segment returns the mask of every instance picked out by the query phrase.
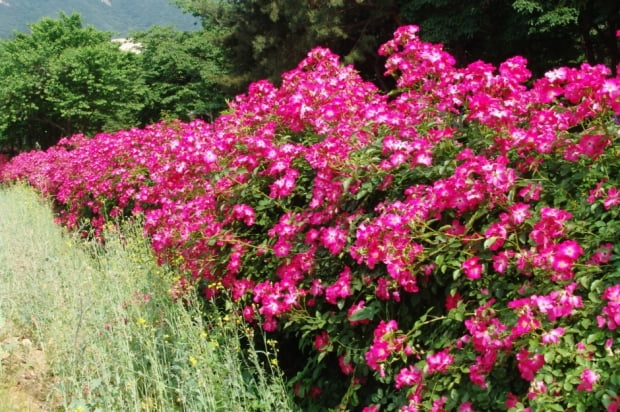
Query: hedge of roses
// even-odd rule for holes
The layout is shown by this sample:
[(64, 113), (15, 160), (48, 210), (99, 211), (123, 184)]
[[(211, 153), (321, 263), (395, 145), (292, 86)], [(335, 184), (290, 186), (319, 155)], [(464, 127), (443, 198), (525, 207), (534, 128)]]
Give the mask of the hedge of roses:
[(480, 61), (460, 69), (441, 46), (420, 41), (415, 26), (401, 27), (378, 52), (387, 58), (387, 75), (394, 76), (397, 87), (389, 94), (382, 93), (326, 49), (315, 48), (296, 69), (284, 74), (279, 88), (263, 80), (252, 85), (214, 122), (166, 123), (87, 138), (73, 135), (46, 151), (21, 154), (3, 168), (3, 181), (25, 180), (57, 203), (59, 222), (76, 229), (86, 222), (99, 233), (106, 220), (139, 213), (145, 216), (145, 230), (160, 261), (175, 266), (182, 277), (174, 287), (176, 295), (196, 284), (209, 299), (225, 291), (242, 306), (245, 319), (298, 346), (291, 380), (303, 410), (557, 410), (617, 410), (620, 405), (620, 348), (616, 333), (620, 324), (620, 228), (619, 149), (620, 79), (603, 66), (561, 67), (533, 80), (522, 57), (511, 58), (497, 68)]

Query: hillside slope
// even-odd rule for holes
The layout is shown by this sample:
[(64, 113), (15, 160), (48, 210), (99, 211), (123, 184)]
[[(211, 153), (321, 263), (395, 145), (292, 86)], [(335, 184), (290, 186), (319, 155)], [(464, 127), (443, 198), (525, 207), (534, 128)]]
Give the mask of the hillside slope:
[(70, 14), (74, 12), (81, 13), (85, 25), (92, 25), (100, 30), (109, 31), (116, 37), (123, 37), (132, 31), (144, 30), (154, 25), (167, 26), (174, 26), (179, 30), (194, 30), (199, 28), (199, 21), (191, 15), (183, 13), (180, 8), (170, 4), (170, 0), (48, 0), (44, 2), (37, 0), (0, 0), (0, 38), (9, 38), (15, 31), (28, 32), (27, 25), (35, 22), (44, 17), (57, 17), (60, 11)]

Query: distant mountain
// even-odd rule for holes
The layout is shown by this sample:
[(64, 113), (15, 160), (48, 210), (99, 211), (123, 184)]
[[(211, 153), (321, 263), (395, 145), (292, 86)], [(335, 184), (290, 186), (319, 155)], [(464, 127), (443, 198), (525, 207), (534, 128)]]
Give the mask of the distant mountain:
[(28, 32), (28, 24), (37, 22), (44, 17), (56, 18), (61, 11), (67, 14), (75, 12), (80, 14), (85, 25), (92, 25), (99, 30), (112, 32), (114, 37), (125, 37), (129, 32), (145, 30), (154, 25), (165, 26), (174, 26), (177, 30), (188, 31), (196, 30), (200, 28), (199, 20), (188, 14), (183, 13), (181, 9), (171, 4), (169, 0), (0, 0), (0, 38), (9, 38), (14, 31)]

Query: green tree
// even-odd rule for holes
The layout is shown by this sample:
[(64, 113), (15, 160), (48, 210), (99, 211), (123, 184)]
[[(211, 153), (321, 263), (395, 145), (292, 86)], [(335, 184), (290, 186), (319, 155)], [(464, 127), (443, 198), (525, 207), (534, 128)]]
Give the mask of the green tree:
[(144, 125), (165, 118), (172, 118), (186, 120), (197, 118), (212, 120), (225, 106), (225, 97), (221, 85), (228, 73), (227, 61), (220, 49), (214, 46), (212, 33), (206, 30), (191, 32), (179, 32), (170, 28), (154, 27), (150, 30), (132, 35), (132, 39), (141, 44), (141, 71), (147, 91), (144, 107), (140, 113), (140, 120)]
[(319, 45), (328, 47), (343, 57), (346, 63), (354, 63), (364, 77), (387, 89), (391, 86), (383, 76), (383, 60), (375, 56), (377, 48), (390, 37), (399, 25), (414, 24), (420, 26), (422, 38), (426, 41), (440, 43), (463, 65), (479, 59), (497, 64), (514, 55), (521, 55), (529, 59), (531, 70), (539, 75), (552, 68), (562, 65), (573, 65), (585, 61), (592, 63), (603, 63), (615, 68), (618, 62), (618, 42), (615, 36), (620, 20), (620, 3), (616, 0), (569, 0), (560, 2), (552, 0), (472, 0), (465, 2), (453, 0), (188, 0), (176, 0), (177, 4), (202, 18), (204, 27), (220, 27), (223, 34), (219, 40), (234, 65), (238, 90), (243, 90), (249, 81), (266, 78), (277, 82), (281, 73), (295, 66), (311, 48)]
[(119, 50), (117, 45), (110, 41), (110, 35), (90, 27), (84, 27), (80, 16), (60, 14), (58, 19), (45, 18), (30, 26), (30, 34), (18, 33), (11, 39), (0, 42), (0, 137), (2, 145), (22, 149), (28, 149), (36, 146), (47, 147), (54, 144), (62, 137), (77, 133), (92, 134), (101, 131), (109, 131), (137, 124), (137, 113), (141, 109), (144, 92), (136, 56)]
[(592, 64), (599, 63), (606, 64), (615, 71), (620, 61), (620, 50), (616, 32), (620, 27), (620, 3), (616, 0), (569, 0), (561, 2), (546, 0), (515, 0), (513, 6), (516, 11), (527, 19), (528, 35), (542, 37), (561, 37), (566, 45), (562, 48), (565, 52), (572, 49), (572, 60), (585, 60)]
[(400, 16), (402, 21), (420, 26), (422, 38), (426, 41), (434, 43), (442, 43), (449, 52), (456, 57), (459, 64), (465, 64), (480, 59), (491, 62), (498, 62), (517, 54), (522, 54), (527, 44), (523, 39), (522, 33), (527, 32), (526, 19), (515, 12), (508, 0), (474, 0), (463, 2), (452, 0), (401, 0)]
[(367, 78), (380, 83), (386, 81), (383, 77), (383, 61), (376, 56), (377, 46), (390, 38), (394, 30), (399, 24), (399, 0), (375, 0), (355, 1), (333, 0), (248, 0), (244, 1), (224, 0), (176, 0), (177, 4), (201, 17), (205, 28), (219, 28), (219, 45), (225, 50), (235, 72), (227, 80), (234, 91), (243, 91), (248, 82), (265, 77), (277, 83), (281, 73), (294, 67), (315, 46), (324, 46), (341, 55), (346, 63), (354, 63)]

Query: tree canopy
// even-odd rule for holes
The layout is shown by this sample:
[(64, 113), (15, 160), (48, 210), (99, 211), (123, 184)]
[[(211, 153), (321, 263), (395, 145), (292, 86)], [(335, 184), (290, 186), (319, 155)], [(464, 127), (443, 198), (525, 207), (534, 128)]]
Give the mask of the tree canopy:
[(225, 96), (220, 85), (227, 72), (226, 68), (227, 64), (220, 49), (213, 45), (210, 32), (206, 30), (191, 32), (180, 32), (168, 27), (154, 27), (147, 31), (135, 34), (131, 37), (141, 45), (140, 64), (141, 75), (147, 88), (143, 107), (139, 115), (141, 124), (153, 123), (165, 118), (188, 120), (192, 118), (213, 119), (225, 106)]
[[(544, 56), (544, 53), (550, 53), (557, 59), (561, 59), (563, 47), (557, 47), (562, 38), (568, 51), (572, 53), (570, 57), (574, 60), (585, 60), (592, 64), (597, 63), (607, 64), (614, 72), (620, 62), (620, 50), (616, 33), (620, 26), (620, 3), (615, 0), (572, 0), (561, 2), (546, 0), (516, 0), (513, 4), (515, 11), (527, 19), (528, 30), (526, 34), (535, 38), (548, 41), (545, 49), (540, 51), (536, 56)], [(554, 39), (558, 39), (555, 49), (548, 42)]]
[(133, 33), (133, 41), (140, 45), (139, 54), (121, 51), (118, 44), (111, 42), (111, 34), (83, 25), (80, 15), (60, 15), (58, 19), (45, 18), (30, 26), (30, 33), (16, 33), (14, 37), (0, 42), (0, 120), (0, 146), (18, 151), (40, 146), (44, 148), (55, 144), (60, 138), (77, 133), (89, 135), (153, 123), (165, 118), (187, 120), (191, 118), (212, 119), (225, 107), (225, 95), (220, 84), (226, 78), (228, 69), (227, 61), (211, 39), (212, 33), (208, 30), (181, 32), (169, 27), (154, 27), (146, 31)]
[(294, 67), (315, 46), (327, 47), (343, 56), (344, 63), (354, 63), (362, 73), (379, 83), (383, 81), (383, 61), (375, 56), (378, 45), (388, 39), (399, 24), (399, 0), (370, 0), (366, 1), (318, 0), (313, 1), (299, 0), (257, 0), (235, 1), (201, 0), (178, 0), (177, 4), (201, 17), (205, 28), (220, 28), (219, 44), (226, 53), (233, 66), (235, 75), (230, 84), (235, 91), (242, 91), (250, 81), (263, 78), (278, 82), (281, 73)]
[(84, 27), (80, 16), (76, 14), (69, 16), (61, 14), (58, 19), (46, 18), (30, 26), (31, 34), (17, 33), (13, 39), (0, 42), (0, 94), (3, 98), (0, 102), (0, 138), (3, 145), (21, 149), (37, 146), (46, 147), (52, 145), (61, 137), (80, 132), (88, 134), (130, 126), (136, 123), (136, 114), (142, 107), (141, 97), (144, 89), (135, 55), (119, 51), (117, 44), (110, 43), (110, 35), (90, 27)]
[(221, 27), (220, 43), (234, 65), (239, 90), (243, 90), (249, 81), (265, 78), (278, 82), (280, 73), (293, 67), (315, 45), (325, 46), (341, 56), (346, 63), (354, 63), (366, 78), (385, 88), (389, 85), (383, 77), (383, 61), (376, 57), (377, 47), (391, 37), (396, 28), (404, 24), (415, 24), (421, 27), (422, 38), (443, 45), (462, 65), (481, 59), (497, 64), (514, 55), (522, 55), (530, 60), (531, 69), (537, 74), (559, 65), (569, 65), (584, 61), (607, 64), (614, 69), (618, 63), (618, 42), (614, 33), (620, 26), (620, 3), (615, 0), (572, 0), (564, 2), (545, 0), (473, 0), (466, 2), (450, 0), (315, 0), (311, 1), (291, 0), (176, 0), (177, 4), (203, 19), (203, 27)]

